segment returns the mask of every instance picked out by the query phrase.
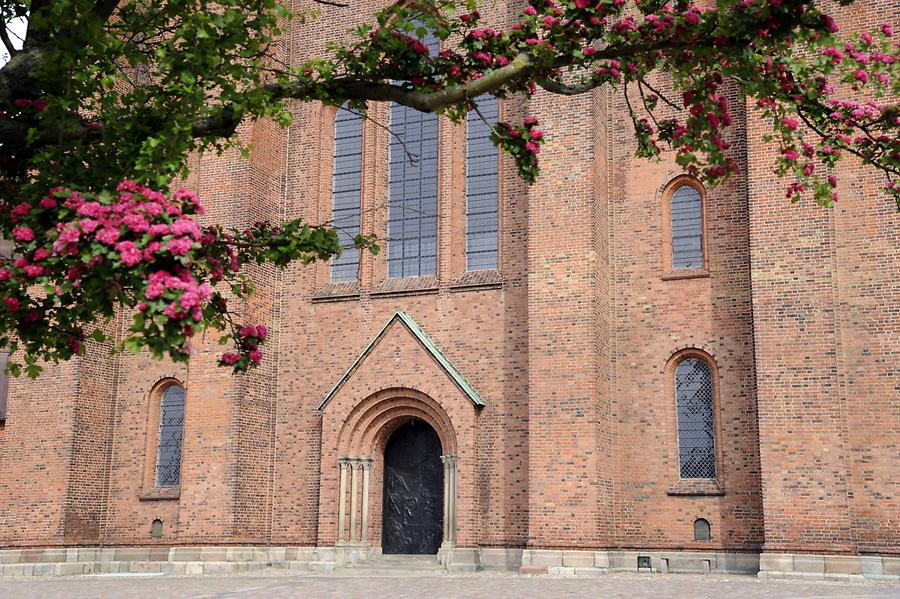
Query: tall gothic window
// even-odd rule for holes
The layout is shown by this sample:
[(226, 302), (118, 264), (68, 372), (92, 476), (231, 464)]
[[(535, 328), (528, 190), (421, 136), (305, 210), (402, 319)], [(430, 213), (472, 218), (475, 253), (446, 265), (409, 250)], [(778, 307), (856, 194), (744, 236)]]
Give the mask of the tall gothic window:
[(180, 483), (180, 474), (185, 406), (185, 396), (184, 389), (176, 383), (167, 387), (161, 396), (155, 482), (156, 487), (178, 487)]
[(9, 378), (6, 372), (6, 368), (9, 356), (8, 352), (0, 352), (0, 423), (6, 422), (7, 404)]
[(480, 115), (475, 110), (469, 113), (467, 123), (467, 146), (466, 209), (467, 219), (466, 242), (466, 261), (468, 271), (495, 269), (498, 263), (498, 151), (490, 139), (491, 127), (499, 118), (498, 101), (495, 96), (485, 95), (477, 99)]
[(672, 269), (691, 269), (704, 267), (702, 217), (702, 197), (699, 189), (689, 184), (681, 184), (672, 193), (670, 198), (671, 230), (671, 240), (672, 254), (671, 261)]
[(677, 408), (680, 475), (681, 479), (716, 478), (716, 471), (713, 392), (711, 372), (709, 364), (700, 358), (688, 358), (679, 363), (675, 371), (676, 404)]
[[(435, 274), (437, 254), (437, 213), (438, 179), (437, 174), (438, 116), (393, 103), (390, 115), (390, 154), (387, 257), (388, 277), (412, 277)], [(439, 39), (430, 31), (422, 40), (434, 56), (438, 51)]]
[(332, 260), (331, 269), (332, 281), (338, 282), (357, 281), (360, 253), (354, 246), (354, 239), (360, 228), (360, 207), (362, 156), (362, 142), (363, 120), (361, 116), (342, 107), (338, 109), (334, 122), (334, 143), (332, 196), (333, 224), (344, 252)]

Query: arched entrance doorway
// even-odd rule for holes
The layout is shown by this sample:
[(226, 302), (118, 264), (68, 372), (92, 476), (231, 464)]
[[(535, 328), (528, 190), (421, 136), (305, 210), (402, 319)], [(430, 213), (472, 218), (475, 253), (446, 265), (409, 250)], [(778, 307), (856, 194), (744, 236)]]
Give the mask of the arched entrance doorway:
[(436, 554), (443, 540), (444, 470), (441, 459), (442, 447), (438, 434), (429, 424), (421, 420), (414, 419), (396, 429), (386, 444), (384, 455), (384, 480), (382, 530), (382, 553), (387, 554)]

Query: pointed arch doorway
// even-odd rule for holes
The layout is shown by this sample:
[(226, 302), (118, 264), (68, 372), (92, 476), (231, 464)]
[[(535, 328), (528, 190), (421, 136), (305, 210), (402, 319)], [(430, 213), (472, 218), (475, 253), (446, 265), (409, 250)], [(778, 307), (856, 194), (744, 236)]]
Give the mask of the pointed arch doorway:
[(414, 418), (394, 431), (385, 445), (384, 458), (382, 536), (382, 553), (387, 554), (436, 554), (443, 543), (445, 510), (444, 493), (444, 466), (442, 462), (442, 446), (437, 432), (425, 421)]

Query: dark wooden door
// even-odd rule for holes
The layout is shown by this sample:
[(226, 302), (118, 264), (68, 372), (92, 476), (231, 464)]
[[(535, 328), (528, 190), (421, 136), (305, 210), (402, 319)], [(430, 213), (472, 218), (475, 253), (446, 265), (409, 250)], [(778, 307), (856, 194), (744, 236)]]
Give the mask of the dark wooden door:
[(436, 554), (442, 542), (443, 516), (443, 466), (440, 458), (441, 444), (438, 435), (431, 426), (420, 420), (415, 420), (398, 428), (390, 438), (385, 449), (382, 530), (382, 552), (386, 554)]

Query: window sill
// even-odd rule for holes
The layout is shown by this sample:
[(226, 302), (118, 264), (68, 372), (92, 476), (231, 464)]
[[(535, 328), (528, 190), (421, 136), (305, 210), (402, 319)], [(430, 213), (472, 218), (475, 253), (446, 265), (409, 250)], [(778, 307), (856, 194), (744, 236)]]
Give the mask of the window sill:
[(438, 279), (434, 276), (424, 276), (422, 277), (398, 278), (390, 278), (371, 290), (370, 296), (375, 297), (437, 293), (439, 286)]
[(683, 271), (675, 270), (662, 275), (662, 280), (677, 280), (701, 278), (709, 278), (710, 274), (708, 270), (704, 269), (684, 269)]
[(143, 491), (138, 496), (139, 501), (154, 501), (177, 500), (180, 498), (180, 487), (166, 488), (157, 487)]
[(720, 486), (716, 479), (681, 479), (674, 485), (667, 489), (667, 495), (672, 496), (724, 496), (725, 492)]
[(346, 301), (358, 300), (360, 295), (360, 287), (358, 282), (331, 282), (313, 294), (311, 301), (315, 303)]
[(487, 289), (497, 289), (502, 288), (503, 281), (502, 276), (497, 269), (488, 270), (472, 271), (464, 273), (464, 274), (451, 283), (450, 288), (451, 292), (475, 291)]

